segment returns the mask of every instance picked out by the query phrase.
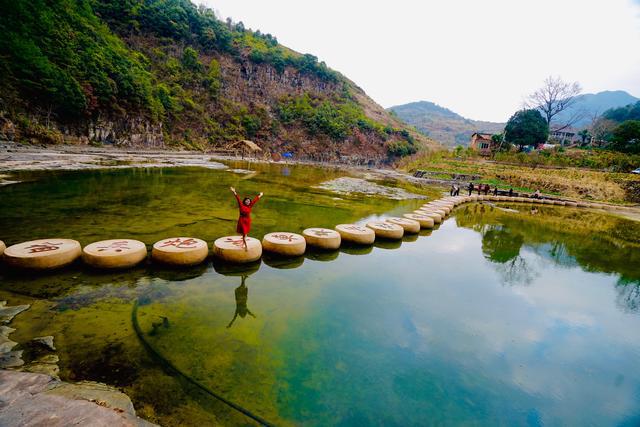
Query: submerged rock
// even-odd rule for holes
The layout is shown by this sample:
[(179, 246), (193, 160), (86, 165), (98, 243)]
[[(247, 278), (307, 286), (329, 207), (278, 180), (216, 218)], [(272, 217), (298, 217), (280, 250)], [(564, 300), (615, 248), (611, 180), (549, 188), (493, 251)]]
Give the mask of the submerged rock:
[(26, 304), (27, 305), (6, 306), (6, 301), (0, 301), (0, 322), (7, 323), (11, 322), (12, 319), (18, 314), (30, 308), (30, 305)]
[(44, 347), (52, 351), (55, 351), (56, 349), (54, 345), (54, 337), (52, 336), (44, 336), (42, 337), (37, 337), (32, 340), (34, 343)]
[(152, 424), (136, 416), (133, 406), (129, 397), (117, 390), (101, 383), (85, 382), (74, 384), (63, 382), (45, 374), (8, 371), (0, 371), (0, 401), (4, 403), (0, 408), (0, 418), (5, 425), (36, 425), (59, 426), (77, 425), (152, 426)]
[(361, 178), (345, 177), (341, 177), (328, 181), (324, 182), (315, 187), (341, 194), (362, 194), (370, 196), (374, 196), (383, 197), (395, 200), (418, 199), (422, 199), (427, 198), (422, 195), (411, 193), (401, 188), (381, 185)]
[(19, 367), (25, 364), (22, 358), (23, 350), (18, 351), (11, 351), (1, 354), (0, 355), (0, 369)]
[(8, 338), (10, 334), (16, 330), (6, 326), (0, 326), (0, 354), (8, 353), (18, 344)]
[(60, 358), (56, 355), (47, 355), (40, 358), (35, 361), (24, 366), (20, 369), (21, 371), (44, 374), (48, 375), (56, 379), (59, 379), (58, 375), (60, 370), (58, 364)]

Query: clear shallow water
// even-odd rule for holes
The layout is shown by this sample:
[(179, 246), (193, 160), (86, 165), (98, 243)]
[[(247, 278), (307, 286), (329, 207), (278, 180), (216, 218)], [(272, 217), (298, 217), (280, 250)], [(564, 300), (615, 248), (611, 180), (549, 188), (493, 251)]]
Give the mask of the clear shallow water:
[[(18, 328), (14, 339), (53, 333), (60, 349), (62, 376), (73, 379), (96, 379), (118, 385), (128, 392), (142, 415), (165, 424), (195, 424), (214, 421), (236, 425), (248, 421), (163, 372), (138, 341), (130, 326), (133, 301), (139, 300), (138, 319), (146, 341), (182, 372), (275, 424), (336, 425), (638, 425), (640, 418), (640, 226), (636, 223), (575, 209), (542, 207), (536, 211), (508, 212), (478, 203), (460, 209), (437, 230), (395, 245), (379, 244), (370, 250), (347, 249), (329, 254), (314, 253), (294, 261), (268, 259), (243, 271), (210, 263), (181, 273), (149, 266), (115, 274), (98, 274), (78, 267), (52, 275), (30, 279), (3, 272), (0, 298), (18, 302), (31, 301), (35, 306), (14, 322)], [(370, 214), (410, 208), (401, 203), (372, 199), (364, 202), (350, 201), (352, 221)], [(306, 220), (337, 222), (335, 210), (310, 209)], [(329, 193), (308, 197), (319, 204), (336, 202)], [(272, 185), (274, 197), (287, 197), (289, 187)], [(32, 225), (35, 234), (56, 226), (48, 222)], [(281, 175), (264, 172), (265, 183)], [(304, 183), (299, 191), (306, 203)], [(297, 194), (286, 205), (296, 204)], [(68, 203), (78, 203), (76, 194)]]

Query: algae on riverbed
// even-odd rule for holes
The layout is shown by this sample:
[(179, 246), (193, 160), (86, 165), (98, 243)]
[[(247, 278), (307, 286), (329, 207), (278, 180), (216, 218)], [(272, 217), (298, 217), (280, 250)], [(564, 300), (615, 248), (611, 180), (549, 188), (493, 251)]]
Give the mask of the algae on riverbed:
[[(187, 376), (273, 423), (314, 425), (419, 424), (425, 419), (442, 424), (524, 424), (532, 417), (544, 424), (616, 424), (632, 418), (640, 409), (634, 396), (640, 377), (632, 367), (639, 365), (640, 262), (637, 258), (640, 230), (638, 223), (584, 209), (504, 203), (493, 205), (474, 203), (460, 207), (440, 227), (391, 245), (381, 242), (366, 248), (344, 246), (332, 253), (311, 252), (293, 261), (267, 257), (263, 261), (239, 268), (210, 262), (182, 271), (147, 264), (122, 272), (96, 272), (78, 265), (51, 274), (22, 274), (0, 269), (0, 300), (32, 306), (14, 320), (12, 339), (22, 345), (37, 336), (54, 336), (62, 379), (96, 379), (117, 386), (130, 395), (141, 416), (164, 425), (246, 425), (250, 420), (165, 369), (168, 362)], [(257, 172), (250, 177), (227, 172), (192, 170), (117, 171), (42, 175), (39, 181), (0, 190), (14, 201), (0, 226), (0, 232), (18, 241), (21, 230), (39, 236), (65, 232), (86, 242), (100, 238), (134, 234), (149, 244), (169, 235), (193, 234), (210, 240), (234, 229), (236, 209), (226, 187), (233, 184), (245, 191), (267, 193), (255, 210), (255, 236), (280, 229), (296, 232), (307, 226), (326, 226), (412, 211), (421, 202), (344, 196), (308, 187), (341, 176), (344, 172), (300, 167), (238, 164), (233, 166)], [(148, 353), (132, 326), (132, 310), (137, 300), (142, 339), (159, 352), (158, 360)], [(611, 380), (622, 375), (625, 380), (613, 388)], [(23, 228), (17, 226), (19, 214), (26, 216)]]

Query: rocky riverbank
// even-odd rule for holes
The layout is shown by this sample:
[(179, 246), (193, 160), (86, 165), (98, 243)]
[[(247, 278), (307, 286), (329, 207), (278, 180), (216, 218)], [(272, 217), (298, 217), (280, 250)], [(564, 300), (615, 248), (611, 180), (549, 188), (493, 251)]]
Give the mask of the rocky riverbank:
[[(41, 425), (54, 426), (85, 425), (150, 426), (154, 425), (136, 416), (132, 402), (127, 395), (114, 388), (102, 383), (83, 381), (75, 384), (62, 381), (58, 378), (58, 358), (53, 336), (36, 337), (28, 342), (19, 344), (8, 337), (16, 330), (8, 326), (15, 317), (30, 308), (28, 304), (11, 306), (4, 301), (0, 301), (0, 425)], [(26, 364), (23, 356), (26, 350), (30, 357)]]

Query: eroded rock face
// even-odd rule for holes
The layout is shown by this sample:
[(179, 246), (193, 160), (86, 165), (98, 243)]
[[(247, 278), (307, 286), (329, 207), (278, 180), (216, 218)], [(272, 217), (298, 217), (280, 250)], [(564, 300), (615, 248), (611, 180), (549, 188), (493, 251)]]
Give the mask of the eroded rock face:
[(0, 425), (35, 425), (58, 426), (81, 425), (108, 426), (152, 426), (153, 424), (137, 417), (130, 399), (124, 394), (113, 388), (100, 383), (88, 382), (73, 384), (63, 382), (44, 374), (7, 371), (0, 371)]
[(88, 129), (85, 136), (88, 138), (88, 142), (94, 142), (104, 144), (111, 144), (121, 146), (130, 146), (150, 148), (164, 148), (164, 138), (163, 134), (162, 123), (153, 123), (140, 117), (135, 118), (128, 118), (115, 121), (105, 120), (99, 119), (88, 124)]

